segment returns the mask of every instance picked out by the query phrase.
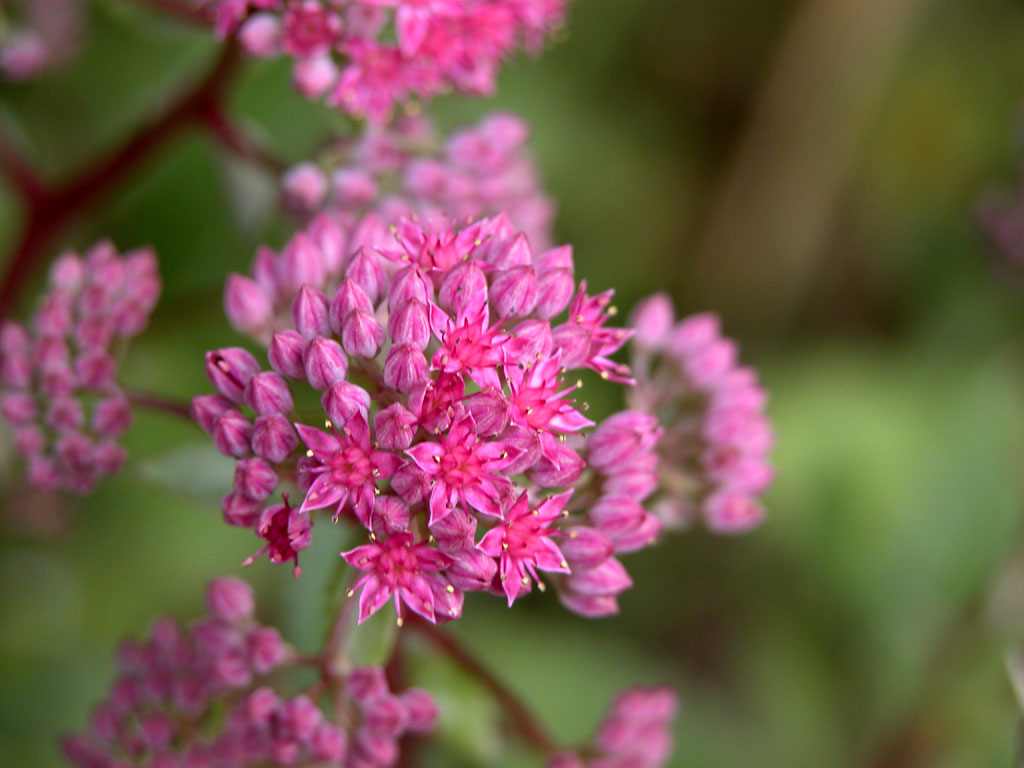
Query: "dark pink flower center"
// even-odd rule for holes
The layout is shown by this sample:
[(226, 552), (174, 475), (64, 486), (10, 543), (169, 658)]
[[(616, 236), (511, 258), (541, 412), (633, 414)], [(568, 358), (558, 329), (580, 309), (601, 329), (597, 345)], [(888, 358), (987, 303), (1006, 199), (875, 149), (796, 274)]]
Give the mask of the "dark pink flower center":
[(449, 448), (447, 453), (441, 457), (440, 462), (441, 473), (445, 483), (449, 486), (459, 488), (471, 483), (480, 473), (481, 467), (481, 462), (472, 449), (460, 445)]
[(332, 455), (325, 463), (331, 473), (332, 480), (335, 484), (351, 488), (359, 488), (372, 478), (374, 467), (369, 455), (361, 447), (350, 445)]

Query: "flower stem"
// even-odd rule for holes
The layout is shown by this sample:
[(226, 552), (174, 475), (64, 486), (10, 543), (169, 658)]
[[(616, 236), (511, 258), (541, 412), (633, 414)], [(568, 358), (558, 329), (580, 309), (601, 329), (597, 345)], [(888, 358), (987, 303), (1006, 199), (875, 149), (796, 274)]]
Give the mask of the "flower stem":
[(175, 101), (153, 121), (144, 126), (109, 156), (101, 159), (71, 179), (53, 188), (40, 186), (24, 164), (4, 141), (2, 152), (4, 170), (13, 178), (20, 179), (16, 184), (27, 208), (26, 221), (19, 239), (6, 263), (5, 273), (0, 281), (0, 318), (13, 313), (20, 291), (31, 276), (38, 256), (67, 224), (113, 188), (182, 128), (193, 123), (220, 100), (238, 66), (239, 54), (235, 44), (227, 44), (207, 75)]
[(541, 753), (550, 754), (559, 749), (552, 738), (529, 710), (525, 703), (453, 637), (432, 624), (415, 615), (409, 615), (406, 625), (417, 632), (459, 666), (472, 675), (487, 689), (504, 710), (515, 729), (524, 741)]
[(188, 403), (169, 397), (157, 394), (137, 391), (126, 391), (126, 396), (130, 403), (136, 406), (169, 414), (185, 419), (194, 424)]

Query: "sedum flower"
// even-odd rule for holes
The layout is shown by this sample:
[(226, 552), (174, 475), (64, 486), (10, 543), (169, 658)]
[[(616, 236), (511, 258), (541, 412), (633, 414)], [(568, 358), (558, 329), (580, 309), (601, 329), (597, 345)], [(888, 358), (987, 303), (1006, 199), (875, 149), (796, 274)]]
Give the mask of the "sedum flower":
[(150, 249), (138, 249), (119, 256), (112, 244), (102, 241), (82, 256), (70, 252), (60, 257), (51, 268), (48, 290), (40, 300), (30, 327), (11, 322), (0, 325), (0, 414), (13, 428), (15, 447), (27, 464), (26, 478), (30, 484), (47, 491), (62, 489), (83, 493), (90, 491), (101, 476), (115, 474), (122, 465), (126, 454), (116, 440), (132, 424), (132, 406), (116, 381), (117, 365), (114, 355), (115, 347), (141, 333), (161, 291), (155, 254)]
[[(221, 504), (226, 522), (255, 530), (272, 562), (296, 561), (322, 514), (365, 530), (371, 541), (343, 554), (360, 571), (360, 620), (365, 620), (393, 597), (399, 618), (404, 606), (433, 622), (459, 617), (466, 590), (502, 595), (510, 605), (548, 575), (566, 607), (592, 617), (616, 612), (616, 596), (632, 583), (617, 556), (647, 546), (660, 530), (660, 522), (639, 505), (653, 491), (635, 473), (652, 472), (653, 446), (660, 432), (649, 416), (618, 414), (586, 437), (594, 423), (583, 415), (586, 405), (575, 400), (584, 367), (620, 384), (629, 380), (628, 369), (610, 359), (631, 332), (608, 327), (611, 292), (592, 297), (574, 284), (571, 248), (535, 250), (504, 213), (459, 227), (446, 220), (400, 219), (389, 232), (372, 214), (346, 228), (320, 215), (277, 253), (261, 247), (250, 275), (231, 278), (225, 302), (234, 325), (264, 345), (269, 370), (246, 348), (228, 347), (207, 353), (206, 371), (218, 393), (196, 396), (192, 413), (220, 451), (236, 459), (235, 486)], [(598, 535), (604, 543), (585, 552), (574, 540), (591, 541)], [(568, 286), (543, 292), (552, 274)], [(293, 507), (286, 496), (297, 492), (304, 500)], [(234, 302), (240, 284), (246, 296)]]
[(699, 517), (713, 532), (741, 533), (759, 524), (765, 515), (757, 496), (771, 483), (772, 470), (767, 458), (774, 438), (764, 410), (767, 397), (751, 368), (738, 365), (736, 343), (721, 336), (717, 317), (709, 314), (694, 315), (676, 322), (670, 299), (661, 293), (639, 304), (631, 322), (636, 332), (633, 348), (633, 366), (638, 385), (628, 394), (631, 406), (658, 419), (665, 427), (656, 444), (658, 479), (663, 490), (655, 506), (666, 525), (681, 526)]
[(321, 670), (326, 691), (284, 692), (285, 672), (303, 664), (321, 665), (320, 659), (305, 660), (283, 641), (275, 628), (257, 623), (252, 590), (239, 579), (221, 578), (211, 582), (206, 593), (207, 615), (185, 628), (169, 618), (157, 622), (144, 642), (125, 641), (118, 655), (118, 676), (106, 700), (94, 709), (88, 731), (65, 738), (64, 753), (70, 763), (81, 768), (119, 768), (123, 766), (203, 766), (207, 768), (285, 767), (311, 764), (344, 768), (384, 767), (394, 765), (400, 755), (399, 740), (407, 734), (432, 732), (438, 716), (438, 707), (426, 691), (414, 687), (395, 694), (380, 667), (356, 667), (341, 673), (325, 666)]
[(493, 92), (499, 63), (519, 48), (538, 49), (546, 35), (562, 22), (563, 0), (299, 0), (216, 0), (213, 5), (217, 36), (237, 35), (244, 51), (255, 57), (288, 56), (293, 60), (293, 78), (298, 91), (311, 98), (322, 98), (354, 117), (364, 117), (376, 125), (386, 123), (395, 105), (407, 102), (413, 95), (425, 100), (450, 89), (487, 96)]

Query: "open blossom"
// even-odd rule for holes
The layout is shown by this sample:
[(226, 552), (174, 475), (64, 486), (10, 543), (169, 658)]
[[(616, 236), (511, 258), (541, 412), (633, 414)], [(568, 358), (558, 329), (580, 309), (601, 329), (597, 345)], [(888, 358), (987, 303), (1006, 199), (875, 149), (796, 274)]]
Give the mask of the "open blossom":
[[(322, 152), (317, 163), (303, 162), (282, 175), (281, 186), (287, 206), (303, 214), (324, 210), (350, 223), (372, 211), (388, 225), (413, 214), (425, 220), (445, 216), (461, 222), (505, 211), (516, 228), (524, 232), (533, 248), (544, 250), (550, 246), (553, 205), (542, 191), (534, 161), (526, 147), (530, 128), (518, 117), (505, 113), (494, 113), (475, 125), (456, 131), (440, 143), (429, 119), (424, 115), (402, 117), (387, 126), (377, 127), (354, 139), (339, 139)], [(538, 294), (544, 294), (544, 285), (537, 286)]]
[(159, 296), (161, 286), (154, 252), (143, 248), (120, 256), (112, 245), (103, 241), (81, 257), (71, 252), (60, 257), (51, 268), (48, 291), (41, 299), (29, 327), (10, 322), (0, 326), (0, 415), (13, 427), (15, 447), (27, 464), (27, 482), (43, 490), (65, 489), (83, 493), (92, 489), (99, 477), (118, 472), (124, 460), (124, 452), (116, 439), (132, 424), (131, 405), (116, 381), (117, 366), (113, 353), (114, 345), (141, 333)]
[(430, 695), (417, 687), (393, 693), (381, 668), (357, 667), (330, 679), (335, 691), (329, 708), (316, 693), (282, 693), (280, 672), (304, 663), (274, 628), (257, 623), (252, 591), (244, 582), (230, 577), (213, 580), (207, 589), (207, 616), (185, 628), (169, 618), (156, 622), (146, 642), (126, 641), (118, 654), (118, 676), (106, 700), (95, 708), (88, 732), (66, 737), (63, 751), (71, 764), (83, 768), (126, 766), (206, 766), (213, 768), (281, 767), (310, 764), (351, 768), (394, 765), (400, 755), (399, 740), (407, 733), (428, 733), (434, 728), (439, 710)]
[(414, 95), (424, 100), (452, 88), (468, 93), (491, 94), (500, 62), (518, 48), (538, 49), (546, 34), (562, 22), (563, 0), (298, 0), (218, 0), (214, 3), (215, 27), (220, 37), (236, 34), (247, 54), (259, 57), (287, 55), (294, 60), (293, 77), (296, 88), (309, 98), (323, 98), (355, 117), (365, 117), (377, 124), (386, 122), (395, 105), (406, 102)]
[[(371, 541), (343, 554), (352, 566), (364, 572), (357, 586), (362, 621), (393, 598), (399, 618), (404, 606), (433, 622), (459, 617), (465, 591), (487, 591), (513, 602), (548, 577), (566, 606), (590, 617), (616, 612), (616, 596), (632, 583), (617, 556), (651, 544), (661, 524), (639, 505), (653, 489), (610, 480), (614, 473), (646, 467), (659, 429), (643, 421), (640, 441), (630, 437), (638, 427), (627, 417), (625, 443), (610, 462), (607, 435), (624, 422), (620, 414), (586, 438), (593, 425), (575, 397), (581, 384), (576, 372), (589, 367), (615, 381), (628, 381), (628, 369), (609, 358), (629, 336), (628, 330), (610, 328), (610, 292), (592, 297), (574, 282), (571, 248), (534, 249), (503, 213), (459, 227), (448, 221), (400, 219), (390, 231), (372, 214), (344, 228), (336, 218), (316, 217), (278, 253), (260, 248), (250, 276), (232, 276), (224, 298), (231, 324), (265, 345), (269, 370), (248, 349), (228, 347), (207, 353), (206, 372), (217, 392), (193, 399), (193, 415), (221, 451), (237, 460), (234, 487), (222, 502), (226, 522), (255, 530), (272, 562), (296, 562), (321, 514), (365, 528)], [(303, 499), (293, 507), (283, 493)]]
[(665, 686), (652, 688), (634, 687), (622, 691), (616, 698), (609, 713), (599, 727), (592, 747), (580, 754), (565, 752), (553, 756), (546, 764), (546, 768), (663, 768), (671, 757), (672, 741), (671, 729), (678, 706), (676, 694)]
[(694, 315), (676, 322), (669, 297), (659, 293), (637, 307), (632, 322), (635, 332), (633, 363), (638, 385), (629, 394), (630, 406), (662, 421), (665, 431), (657, 441), (657, 471), (663, 492), (655, 507), (666, 524), (680, 526), (699, 516), (711, 530), (724, 533), (744, 532), (760, 523), (765, 513), (757, 497), (770, 484), (773, 472), (767, 458), (774, 437), (764, 410), (767, 397), (752, 369), (738, 365), (736, 343), (721, 336), (717, 317), (709, 314)]

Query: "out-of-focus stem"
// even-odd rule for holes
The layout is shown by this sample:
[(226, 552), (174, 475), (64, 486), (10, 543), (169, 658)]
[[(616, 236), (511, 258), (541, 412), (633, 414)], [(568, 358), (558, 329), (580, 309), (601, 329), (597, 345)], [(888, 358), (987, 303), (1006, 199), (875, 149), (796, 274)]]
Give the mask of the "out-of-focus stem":
[(700, 233), (690, 281), (696, 301), (753, 324), (785, 323), (796, 309), (821, 255), (842, 195), (890, 79), (917, 26), (934, 0), (887, 0), (878, 3), (859, 0), (803, 0), (767, 69), (767, 77), (753, 104), (752, 114), (714, 197)]
[(453, 637), (436, 626), (415, 615), (407, 617), (407, 626), (417, 632), (459, 666), (472, 675), (487, 689), (504, 710), (515, 729), (524, 741), (539, 752), (549, 754), (557, 751), (557, 746), (552, 738), (516, 694), (514, 693)]
[(183, 418), (194, 424), (188, 403), (161, 395), (151, 393), (135, 391), (127, 391), (126, 396), (130, 403), (136, 406), (169, 414)]
[[(124, 144), (107, 157), (103, 158), (68, 181), (54, 188), (24, 196), (28, 210), (22, 234), (7, 263), (0, 285), (0, 318), (12, 314), (23, 284), (31, 277), (36, 259), (51, 240), (69, 221), (99, 200), (183, 127), (193, 122), (219, 102), (239, 62), (238, 52), (234, 44), (227, 44), (207, 75), (174, 102), (157, 118), (139, 130)], [(16, 168), (11, 159), (8, 155), (8, 168)]]
[(215, 139), (225, 148), (242, 159), (262, 168), (272, 175), (280, 175), (285, 169), (285, 165), (265, 148), (233, 122), (219, 104), (211, 104), (201, 117), (204, 125)]

